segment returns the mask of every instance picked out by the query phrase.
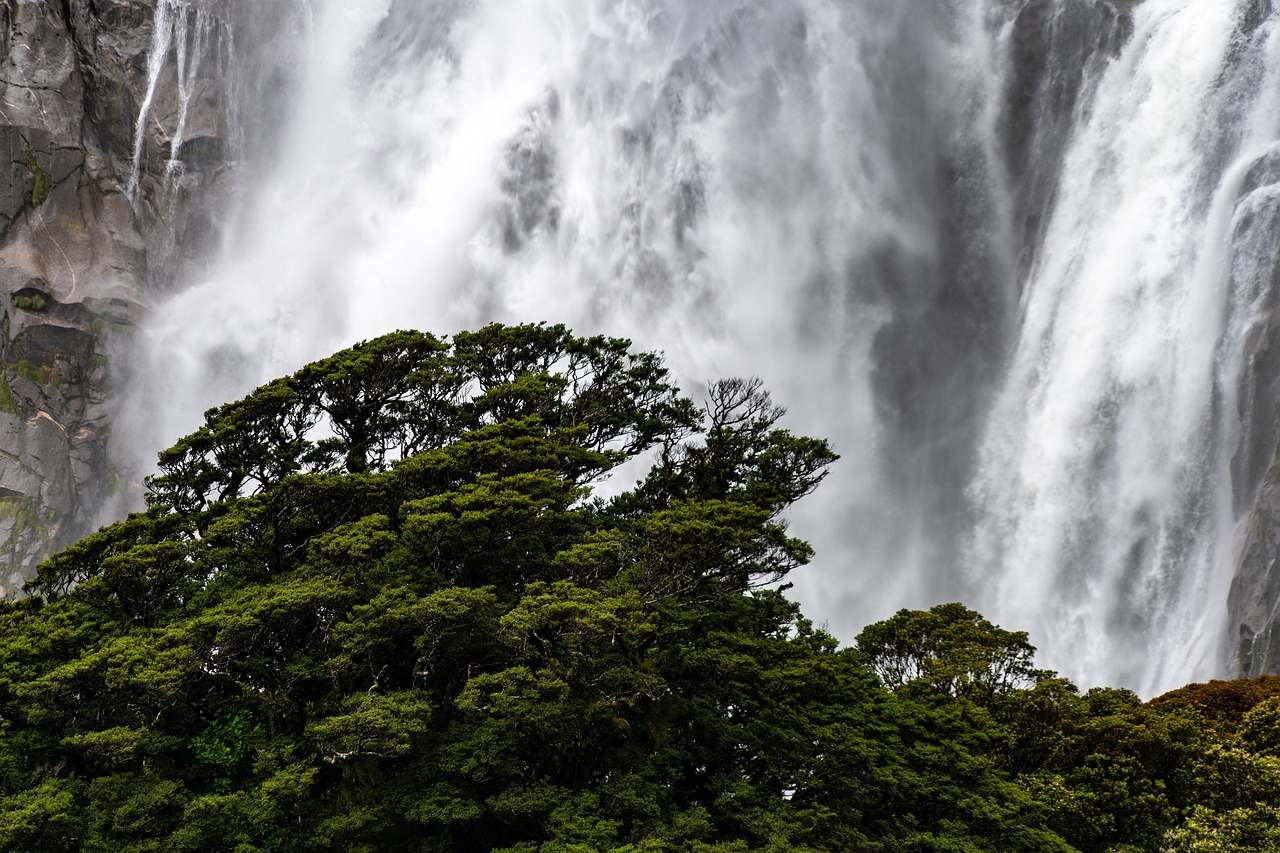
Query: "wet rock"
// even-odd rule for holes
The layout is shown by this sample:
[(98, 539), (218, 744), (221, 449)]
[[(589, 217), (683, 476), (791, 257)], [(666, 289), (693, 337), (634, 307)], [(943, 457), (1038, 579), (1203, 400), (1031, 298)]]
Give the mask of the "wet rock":
[[(205, 259), (234, 165), (234, 144), (226, 82), (216, 79), (231, 45), (227, 30), (248, 12), (239, 2), (177, 4), (167, 23), (174, 28), (169, 53), (152, 89), (147, 66), (157, 19), (156, 0), (71, 0), (61, 3), (9, 0), (0, 6), (0, 400), (0, 585), (9, 595), (45, 554), (78, 538), (100, 520), (121, 477), (110, 468), (107, 440), (133, 330), (158, 292)], [(137, 170), (134, 155), (139, 113), (150, 95)], [(178, 80), (176, 46), (183, 38), (189, 50), (185, 81)]]
[(1249, 676), (1280, 671), (1280, 488), (1274, 470), (1259, 490), (1256, 502), (1242, 526), (1243, 547), (1240, 566), (1232, 584), (1229, 605), (1236, 636), (1235, 661), (1241, 675)]
[(1280, 150), (1261, 157), (1242, 178), (1235, 209), (1235, 226), (1232, 236), (1231, 305), (1252, 305), (1256, 314), (1245, 343), (1245, 365), (1237, 391), (1240, 434), (1231, 469), (1235, 513), (1239, 521), (1234, 549), (1238, 557), (1228, 602), (1229, 634), (1234, 637), (1233, 664), (1243, 676), (1280, 672), (1280, 419), (1280, 247), (1273, 238), (1280, 221)]

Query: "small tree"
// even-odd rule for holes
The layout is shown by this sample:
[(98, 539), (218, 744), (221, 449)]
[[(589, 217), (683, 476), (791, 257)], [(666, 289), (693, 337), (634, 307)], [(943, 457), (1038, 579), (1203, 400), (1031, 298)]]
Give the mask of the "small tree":
[(902, 609), (889, 619), (867, 626), (856, 638), (856, 646), (885, 686), (893, 690), (926, 691), (986, 704), (994, 695), (1034, 684), (1038, 673), (1032, 666), (1035, 650), (1024, 631), (1005, 631), (958, 602), (935, 606), (927, 611)]

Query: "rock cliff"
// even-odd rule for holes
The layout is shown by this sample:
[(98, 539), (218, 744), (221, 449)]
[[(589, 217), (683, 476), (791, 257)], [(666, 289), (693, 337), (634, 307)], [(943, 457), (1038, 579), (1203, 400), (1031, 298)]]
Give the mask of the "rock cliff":
[(1244, 179), (1240, 194), (1242, 205), (1256, 194), (1264, 203), (1248, 205), (1249, 214), (1240, 218), (1232, 236), (1234, 256), (1252, 259), (1254, 263), (1233, 265), (1232, 288), (1247, 288), (1260, 294), (1261, 321), (1253, 330), (1248, 348), (1249, 358), (1239, 394), (1242, 432), (1233, 464), (1236, 512), (1240, 519), (1236, 540), (1236, 567), (1229, 598), (1230, 627), (1235, 636), (1234, 658), (1241, 675), (1252, 676), (1280, 672), (1280, 246), (1275, 236), (1280, 225), (1280, 210), (1273, 200), (1280, 185), (1280, 158), (1273, 153), (1259, 161)]
[[(1280, 672), (1280, 240), (1280, 154), (1273, 145), (1244, 175), (1237, 194), (1230, 250), (1232, 261), (1230, 284), (1234, 301), (1242, 294), (1252, 295), (1254, 315), (1246, 347), (1247, 360), (1238, 388), (1240, 435), (1223, 437), (1236, 442), (1232, 465), (1234, 509), (1238, 523), (1235, 542), (1234, 569), (1228, 605), (1228, 641), (1235, 646), (1226, 653), (1241, 675), (1250, 677)], [(1270, 0), (1255, 0), (1246, 18), (1245, 24), (1257, 28), (1272, 11)]]
[(137, 322), (159, 290), (202, 261), (216, 236), (216, 223), (242, 139), (238, 139), (227, 69), (232, 52), (230, 3), (218, 4), (218, 16), (198, 3), (173, 0), (8, 0), (0, 5), (0, 143), (6, 179), (0, 183), (0, 574), (0, 593), (10, 593), (43, 554), (78, 537), (98, 521), (119, 512), (129, 485), (113, 467), (108, 451), (113, 405)]

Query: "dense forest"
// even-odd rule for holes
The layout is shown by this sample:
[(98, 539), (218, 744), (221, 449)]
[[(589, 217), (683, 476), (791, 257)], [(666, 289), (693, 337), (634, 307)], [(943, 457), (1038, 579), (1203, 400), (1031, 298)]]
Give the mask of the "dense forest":
[[(810, 547), (788, 534), (784, 511), (819, 484), (835, 455), (826, 442), (783, 430), (780, 409), (754, 379), (716, 382), (702, 407), (680, 395), (655, 354), (633, 352), (626, 340), (576, 337), (560, 326), (492, 326), (447, 338), (405, 331), (360, 344), (207, 413), (205, 425), (163, 453), (148, 486), (148, 508), (47, 560), (21, 600), (0, 605), (0, 848), (15, 851), (509, 851), (513, 853), (812, 851), (1280, 851), (1280, 678), (1195, 685), (1146, 703), (1125, 689), (1084, 691), (1035, 665), (1027, 634), (997, 627), (959, 603), (901, 613), (866, 628), (849, 648), (809, 622), (785, 595), (787, 574), (810, 559)], [(640, 456), (650, 468), (629, 491), (593, 488), (619, 465)]]

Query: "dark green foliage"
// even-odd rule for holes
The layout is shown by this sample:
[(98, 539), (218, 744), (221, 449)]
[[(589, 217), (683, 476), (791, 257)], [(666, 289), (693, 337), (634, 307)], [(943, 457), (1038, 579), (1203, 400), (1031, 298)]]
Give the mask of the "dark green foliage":
[[(1187, 716), (1155, 713), (1129, 691), (1097, 688), (1079, 696), (1056, 682), (998, 704), (994, 710), (998, 718), (1008, 724), (1015, 739), (1010, 755), (1028, 787), (1045, 802), (1050, 825), (1082, 851), (1108, 851), (1120, 846), (1141, 850), (1156, 850), (1163, 833), (1196, 798), (1191, 778), (1196, 763), (1204, 757), (1206, 745), (1195, 722)], [(1051, 725), (1042, 725), (1046, 714), (1053, 717)]]
[[(398, 460), (475, 439), (487, 428), (502, 432), (512, 425), (524, 425), (528, 443), (572, 448), (554, 470), (576, 483), (588, 482), (656, 442), (677, 439), (697, 425), (697, 408), (676, 393), (656, 355), (631, 353), (625, 339), (576, 338), (561, 326), (491, 326), (455, 337), (452, 343), (418, 332), (398, 332), (360, 344), (260, 388), (245, 399), (208, 411), (205, 426), (160, 455), (160, 474), (149, 481), (151, 506), (196, 516), (215, 503), (274, 490), (286, 477), (300, 473), (381, 472)], [(458, 471), (464, 479), (482, 470)]]
[(985, 706), (1000, 694), (1033, 685), (1037, 674), (1032, 666), (1034, 651), (1025, 632), (1009, 632), (992, 625), (979, 614), (957, 603), (934, 606), (928, 612), (902, 610), (889, 619), (866, 627), (855, 640), (858, 649), (886, 687), (915, 694), (932, 693), (963, 698)]
[[(874, 853), (1243, 849), (1272, 842), (1280, 742), (1275, 702), (1254, 703), (1229, 740), (1210, 738), (1194, 708), (1142, 705), (1126, 691), (1088, 691), (1033, 669), (1026, 634), (1005, 631), (958, 604), (902, 613), (866, 629), (853, 650), (813, 627), (771, 583), (809, 559), (808, 545), (788, 535), (782, 512), (818, 484), (834, 456), (825, 443), (779, 429), (781, 413), (755, 380), (716, 383), (704, 413), (675, 392), (655, 355), (630, 353), (626, 341), (575, 337), (559, 326), (489, 327), (448, 340), (406, 331), (355, 346), (208, 413), (204, 426), (163, 453), (146, 512), (98, 532), (44, 563), (25, 601), (0, 605), (0, 849), (19, 851), (507, 851), (511, 853), (817, 851)], [(650, 446), (658, 459), (641, 483), (608, 502), (591, 496), (591, 483)]]

